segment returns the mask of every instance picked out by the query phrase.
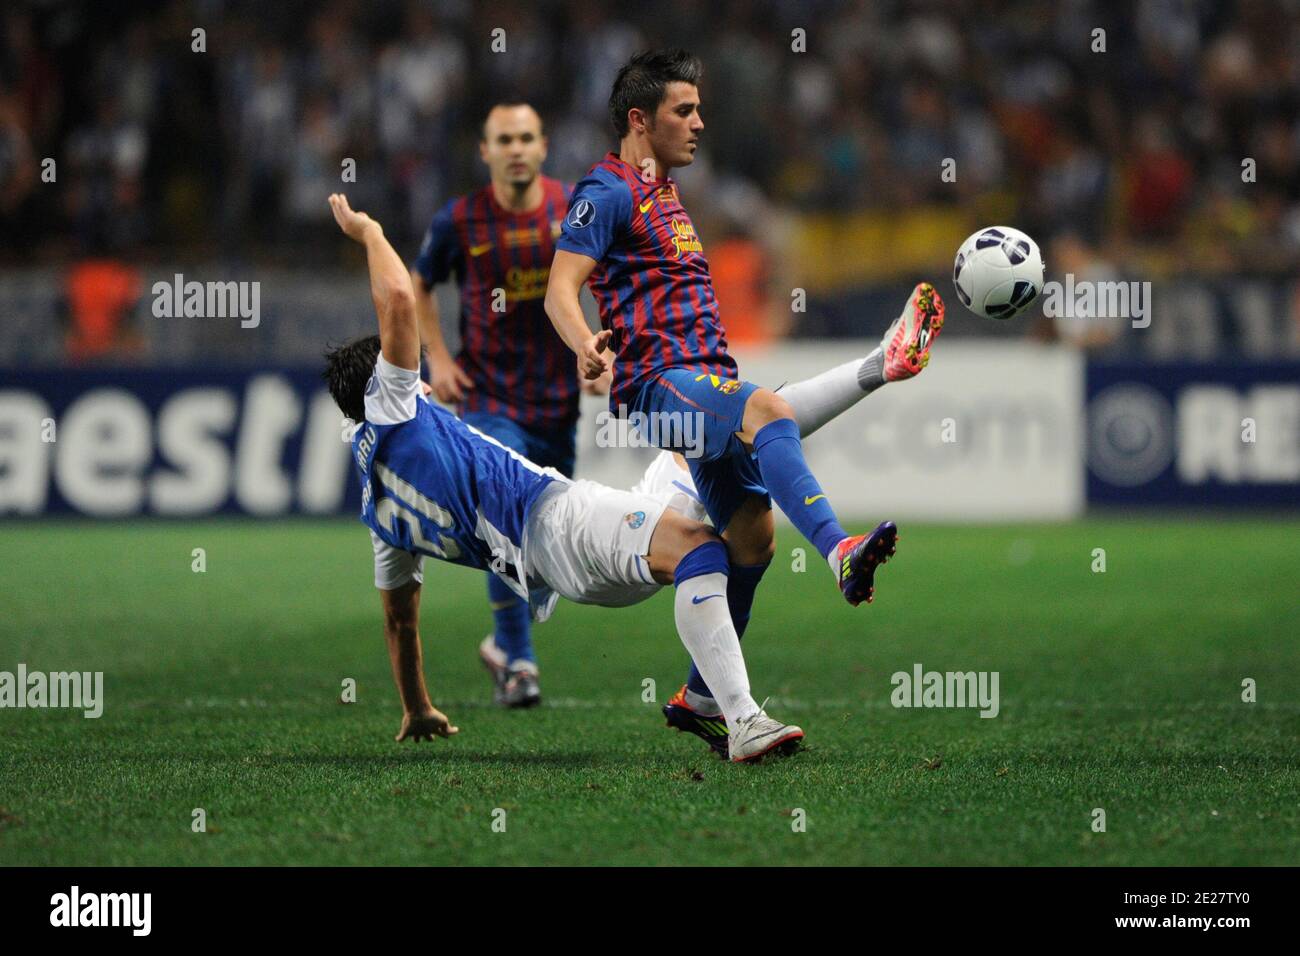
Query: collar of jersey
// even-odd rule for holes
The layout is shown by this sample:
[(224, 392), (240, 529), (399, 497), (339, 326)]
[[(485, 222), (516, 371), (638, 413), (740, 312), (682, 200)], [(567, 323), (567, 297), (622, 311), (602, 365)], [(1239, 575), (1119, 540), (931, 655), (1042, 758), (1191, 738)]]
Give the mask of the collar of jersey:
[(608, 157), (619, 164), (627, 170), (631, 171), (633, 178), (643, 186), (655, 188), (655, 189), (672, 185), (673, 181), (671, 177), (657, 178), (648, 182), (644, 181), (641, 177), (640, 170), (620, 158), (619, 154), (612, 151), (608, 153)]
[(500, 204), (490, 182), (483, 188), (486, 194), (488, 202), (496, 215), (504, 218), (518, 220), (529, 220), (545, 215), (549, 199), (547, 185), (548, 177), (539, 174), (539, 179), (542, 183), (543, 195), (542, 203), (535, 209), (527, 212), (519, 212), (508, 209)]

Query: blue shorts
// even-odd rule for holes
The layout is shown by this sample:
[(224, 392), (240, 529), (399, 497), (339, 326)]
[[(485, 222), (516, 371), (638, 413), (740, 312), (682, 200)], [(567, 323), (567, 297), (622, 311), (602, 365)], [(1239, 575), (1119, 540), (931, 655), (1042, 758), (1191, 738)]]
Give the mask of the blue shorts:
[[(757, 462), (735, 433), (742, 429), (745, 404), (758, 386), (749, 382), (722, 378), (684, 368), (671, 368), (652, 374), (639, 391), (629, 411), (652, 417), (647, 424), (651, 431), (645, 437), (659, 447), (684, 454), (700, 500), (719, 534), (748, 496), (760, 495), (770, 508), (770, 501)], [(696, 425), (689, 428), (669, 427), (689, 416)]]
[(554, 428), (527, 428), (507, 416), (485, 412), (468, 412), (461, 417), (464, 423), (495, 439), (503, 445), (517, 452), (541, 467), (553, 467), (568, 478), (573, 476), (576, 454), (576, 423)]

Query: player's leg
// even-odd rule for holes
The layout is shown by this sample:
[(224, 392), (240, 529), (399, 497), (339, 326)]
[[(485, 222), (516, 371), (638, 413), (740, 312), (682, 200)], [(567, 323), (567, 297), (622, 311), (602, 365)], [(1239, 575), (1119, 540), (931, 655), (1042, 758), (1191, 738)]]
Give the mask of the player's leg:
[[(746, 398), (744, 418), (736, 436), (753, 448), (764, 483), (777, 505), (839, 575), (841, 591), (852, 604), (871, 599), (871, 575), (875, 565), (889, 556), (897, 530), (887, 522), (869, 536), (850, 537), (841, 526), (827, 498), (803, 456), (802, 437), (884, 382), (917, 375), (930, 361), (930, 349), (944, 324), (944, 302), (933, 286), (924, 281), (913, 290), (902, 313), (884, 336), (878, 355), (873, 351), (862, 364), (849, 363), (781, 395), (760, 388)], [(802, 422), (788, 398), (795, 398), (804, 408)]]
[[(666, 507), (662, 501), (582, 480), (560, 486), (542, 497), (528, 518), (526, 559), (530, 578), (538, 578), (560, 595), (576, 602), (618, 607), (638, 603), (670, 583), (676, 586), (675, 618), (680, 638), (718, 695), (720, 713), (709, 733), (723, 735), (724, 746), (716, 748), (722, 756), (745, 761), (773, 749), (790, 750), (804, 734), (799, 728), (783, 725), (764, 714), (750, 696), (748, 678), (726, 602), (728, 566), (725, 546), (711, 528)], [(727, 734), (728, 716), (733, 732)]]
[(801, 439), (881, 385), (918, 375), (928, 363), (931, 349), (943, 326), (946, 306), (930, 282), (916, 285), (898, 318), (885, 333), (880, 347), (860, 362), (846, 364), (782, 392), (779, 397), (772, 393), (754, 393), (746, 407), (746, 431), (740, 436), (753, 444), (765, 485), (782, 510), (827, 559), (838, 580), (842, 594), (854, 605), (873, 599), (875, 568), (893, 555), (898, 531), (892, 522), (883, 522), (870, 534), (835, 539), (843, 533), (825, 497), (803, 458)]
[[(750, 619), (756, 590), (770, 564), (775, 550), (773, 518), (769, 502), (764, 496), (749, 495), (736, 511), (723, 535), (728, 547), (731, 569), (728, 580), (727, 601), (732, 623), (739, 639), (743, 638)], [(690, 714), (676, 712), (678, 708), (684, 708), (692, 714), (714, 715), (720, 712), (706, 679), (693, 661), (685, 683), (665, 708), (665, 716), (674, 727), (690, 719)]]
[[(727, 590), (728, 610), (739, 639), (743, 637), (749, 622), (756, 590), (772, 559), (775, 547), (773, 518), (770, 500), (764, 491), (756, 462), (743, 452), (713, 461), (693, 460), (689, 462), (694, 487), (718, 526), (727, 545), (731, 567)], [(706, 677), (693, 661), (685, 683), (663, 709), (670, 726), (688, 729), (698, 716), (708, 719), (720, 712)]]
[(664, 709), (670, 725), (695, 734), (705, 740), (719, 755), (734, 760), (749, 760), (773, 749), (792, 750), (803, 737), (802, 729), (774, 721), (761, 711), (750, 694), (748, 677), (733, 618), (731, 574), (726, 545), (707, 527), (670, 510), (665, 510), (656, 526), (647, 561), (656, 580), (672, 580), (676, 589), (675, 618), (679, 634), (690, 655), (709, 702), (708, 713), (675, 703), (682, 692)]
[[(528, 605), (494, 574), (487, 574), (487, 585), (489, 604), (493, 618), (493, 633), (487, 636), (479, 646), (480, 657), (494, 680), (494, 701), (508, 707), (529, 707), (540, 702), (539, 674), (531, 639), (531, 625)], [(529, 436), (521, 426), (507, 417), (483, 412), (468, 412), (462, 417), (465, 423), (527, 457), (529, 450)]]
[(902, 311), (886, 331), (879, 346), (866, 356), (843, 364), (808, 379), (783, 386), (776, 391), (791, 407), (801, 435), (805, 439), (831, 420), (840, 415), (884, 384), (913, 377), (927, 366), (932, 346), (943, 326), (945, 308), (942, 299), (930, 283), (919, 283), (912, 292)]
[(753, 448), (763, 483), (771, 497), (828, 564), (836, 575), (842, 595), (853, 605), (872, 601), (874, 593), (874, 570), (894, 554), (897, 530), (893, 522), (883, 522), (870, 534), (850, 536), (839, 523), (827, 497), (808, 465), (804, 456), (798, 426), (788, 403), (772, 392), (761, 388), (751, 395), (746, 406), (743, 430), (738, 433), (741, 440)]
[[(929, 283), (920, 283), (913, 289), (903, 310), (886, 331), (879, 346), (867, 355), (836, 366), (809, 378), (781, 386), (775, 392), (791, 406), (802, 438), (807, 438), (833, 419), (843, 414), (883, 385), (915, 376), (928, 364), (931, 347), (942, 329), (945, 307), (940, 296)], [(662, 451), (650, 464), (632, 491), (676, 501), (674, 505), (690, 516), (705, 520), (705, 512), (693, 483), (686, 459), (678, 452)]]
[[(742, 635), (749, 619), (755, 590), (773, 554), (774, 534), (769, 502), (756, 464), (737, 439), (747, 399), (758, 388), (751, 383), (725, 379), (685, 369), (674, 369), (661, 373), (641, 391), (634, 409), (644, 415), (647, 427), (659, 426), (657, 437), (662, 443), (669, 426), (680, 421), (691, 424), (693, 442), (683, 442), (681, 448), (690, 467), (691, 482), (673, 484), (674, 494), (659, 495), (659, 500), (671, 500), (680, 489), (686, 510), (696, 516), (702, 511), (726, 540), (731, 568), (727, 587), (728, 608), (736, 634)], [(699, 721), (715, 722), (722, 709), (712, 698), (706, 675), (693, 665), (686, 682), (663, 709), (669, 725), (696, 733), (717, 749), (721, 740), (700, 731)], [(673, 462), (663, 461), (659, 473), (667, 473)], [(646, 480), (651, 483), (660, 480), (651, 474)]]
[[(839, 524), (827, 498), (808, 467), (802, 451), (802, 437), (848, 407), (875, 386), (918, 374), (928, 362), (930, 350), (944, 322), (944, 303), (930, 283), (918, 283), (900, 315), (883, 337), (881, 347), (860, 364), (849, 363), (781, 395), (761, 389), (749, 396), (739, 437), (754, 450), (765, 487), (786, 515), (823, 556), (836, 574), (842, 594), (854, 605), (873, 599), (875, 568), (893, 555), (898, 531), (892, 522), (884, 522), (868, 535), (848, 536)], [(802, 407), (802, 420), (789, 399), (794, 398)]]

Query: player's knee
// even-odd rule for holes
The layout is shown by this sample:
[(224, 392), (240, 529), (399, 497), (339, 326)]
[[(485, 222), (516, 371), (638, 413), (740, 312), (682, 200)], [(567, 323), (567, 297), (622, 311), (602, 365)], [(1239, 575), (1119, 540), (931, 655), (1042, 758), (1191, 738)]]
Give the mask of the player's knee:
[(713, 530), (706, 525), (691, 521), (689, 525), (683, 527), (680, 532), (678, 546), (678, 560), (703, 545), (713, 542), (721, 542), (722, 540)]
[(706, 526), (692, 522), (692, 526), (684, 529), (679, 537), (680, 555), (673, 564), (671, 574), (674, 585), (679, 585), (686, 580), (703, 574), (716, 573), (728, 574), (730, 563), (728, 551), (722, 539)]
[(751, 423), (755, 429), (764, 425), (780, 419), (794, 419), (794, 410), (787, 401), (775, 393), (765, 389), (760, 389), (752, 394), (747, 404), (746, 411), (747, 422)]
[(652, 576), (660, 583), (673, 583), (681, 559), (711, 541), (721, 543), (722, 539), (707, 525), (688, 519), (676, 512), (670, 510), (665, 512), (653, 535), (647, 560)]

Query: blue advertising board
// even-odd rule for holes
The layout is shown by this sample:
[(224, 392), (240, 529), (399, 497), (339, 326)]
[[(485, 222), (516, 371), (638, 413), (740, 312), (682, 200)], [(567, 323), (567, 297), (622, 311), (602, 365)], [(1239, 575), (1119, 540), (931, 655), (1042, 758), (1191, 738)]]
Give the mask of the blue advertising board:
[(1300, 505), (1300, 361), (1241, 361), (1206, 363), (1092, 362), (1086, 369), (1086, 429), (1087, 496), (1089, 504), (1224, 507), (1295, 507)]
[[(359, 510), (360, 494), (349, 458), (349, 426), (330, 398), (315, 368), (224, 369), (148, 367), (140, 368), (0, 370), (0, 517), (76, 514), (94, 517), (242, 515), (353, 515)], [(1088, 505), (1127, 506), (1300, 508), (1300, 361), (1207, 363), (1091, 362), (1086, 366), (1083, 440), (1077, 466), (1085, 470)]]
[(138, 369), (8, 370), (0, 373), (0, 516), (72, 513), (96, 517), (160, 516), (334, 514), (359, 512), (360, 492), (349, 458), (348, 428), (315, 369), (223, 370), (151, 367)]

